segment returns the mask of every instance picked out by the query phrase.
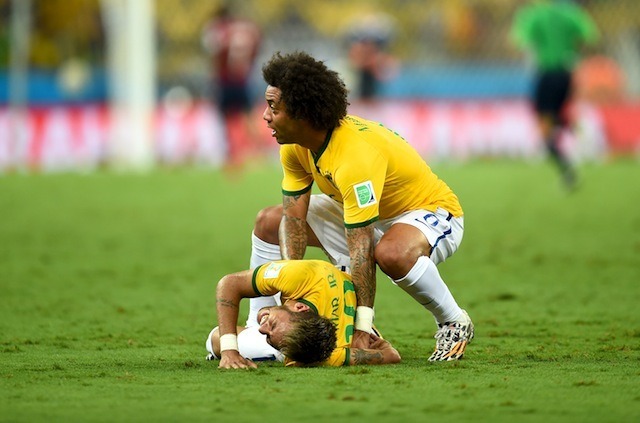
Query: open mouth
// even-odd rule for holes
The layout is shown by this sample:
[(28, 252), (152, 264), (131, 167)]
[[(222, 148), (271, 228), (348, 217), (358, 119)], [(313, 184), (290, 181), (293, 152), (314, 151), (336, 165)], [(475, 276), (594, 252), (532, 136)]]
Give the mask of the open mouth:
[(263, 308), (258, 312), (257, 319), (258, 323), (261, 325), (265, 322), (269, 315), (270, 314), (269, 309), (270, 308)]

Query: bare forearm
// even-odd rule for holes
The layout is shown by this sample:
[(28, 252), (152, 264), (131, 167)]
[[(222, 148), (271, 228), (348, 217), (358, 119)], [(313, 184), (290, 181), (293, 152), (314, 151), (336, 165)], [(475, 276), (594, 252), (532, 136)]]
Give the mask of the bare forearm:
[[(225, 278), (219, 282), (216, 295), (216, 305), (219, 330), (220, 334), (232, 333), (236, 333), (236, 324), (238, 319), (240, 299), (232, 293), (228, 286), (225, 286)], [(226, 281), (226, 285), (228, 285), (229, 281)]]
[(369, 334), (368, 347), (364, 348), (352, 348), (350, 354), (350, 365), (367, 364), (390, 364), (399, 363), (401, 359), (400, 355), (396, 349), (386, 340), (381, 338), (375, 334)]
[(281, 254), (284, 259), (294, 260), (299, 259), (303, 259), (305, 254), (307, 243), (306, 221), (298, 218), (284, 215), (279, 230), (279, 235)]
[(360, 306), (373, 307), (375, 298), (376, 286), (376, 271), (374, 253), (373, 227), (371, 226), (361, 228), (347, 229), (347, 242), (350, 253), (351, 267), (351, 272), (356, 293), (357, 299), (357, 304)]
[(400, 354), (392, 347), (390, 346), (386, 348), (377, 350), (375, 349), (352, 349), (350, 355), (350, 365), (368, 365), (391, 364), (397, 363), (401, 361)]
[(303, 259), (305, 254), (308, 240), (307, 237), (307, 229), (306, 216), (310, 199), (310, 192), (305, 194), (294, 196), (283, 196), (283, 216), (279, 230), (279, 235), (281, 254), (284, 259)]
[(257, 296), (252, 285), (252, 271), (248, 270), (223, 277), (218, 283), (216, 289), (216, 305), (218, 320), (219, 334), (236, 333), (236, 327), (239, 311), (239, 306), (242, 298), (249, 298)]
[(353, 349), (351, 352), (350, 365), (376, 364), (383, 364), (383, 356), (382, 352), (377, 350), (357, 349)]
[(218, 348), (221, 359), (218, 367), (224, 369), (246, 369), (257, 368), (256, 364), (240, 355), (237, 340), (237, 330), (236, 323), (238, 319), (238, 315), (239, 305), (242, 298), (255, 297), (256, 293), (253, 289), (251, 277), (252, 271), (248, 270), (223, 277), (218, 283), (216, 290), (216, 306), (218, 315), (219, 331), (219, 343)]

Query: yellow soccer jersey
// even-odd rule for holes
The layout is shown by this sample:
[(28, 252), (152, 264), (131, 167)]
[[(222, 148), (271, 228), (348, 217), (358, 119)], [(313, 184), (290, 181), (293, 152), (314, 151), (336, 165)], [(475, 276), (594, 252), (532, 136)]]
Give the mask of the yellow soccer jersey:
[[(290, 299), (301, 302), (307, 305), (315, 312), (332, 320), (337, 326), (337, 347), (323, 365), (340, 366), (349, 364), (351, 339), (354, 331), (354, 320), (356, 308), (356, 296), (354, 287), (350, 276), (336, 268), (330, 263), (319, 260), (281, 260), (268, 263), (258, 267), (254, 270), (252, 283), (256, 293), (266, 296), (280, 292), (283, 303)], [(284, 361), (288, 365), (295, 364), (290, 361)]]
[(405, 212), (420, 209), (435, 211), (439, 206), (457, 217), (463, 214), (458, 198), (446, 184), (436, 176), (414, 148), (401, 137), (379, 123), (348, 115), (341, 122), (340, 126), (330, 131), (324, 144), (317, 156), (307, 149), (296, 144), (283, 145), (279, 151), (284, 173), (282, 188), (284, 195), (297, 195), (309, 191), (314, 181), (321, 191), (343, 204), (345, 227), (358, 227), (365, 226), (377, 220), (395, 217)]

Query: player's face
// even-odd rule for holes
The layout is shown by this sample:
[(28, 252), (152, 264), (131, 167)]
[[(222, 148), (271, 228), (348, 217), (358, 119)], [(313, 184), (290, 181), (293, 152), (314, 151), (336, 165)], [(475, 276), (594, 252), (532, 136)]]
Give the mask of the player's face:
[(268, 86), (265, 92), (265, 97), (267, 106), (263, 114), (263, 118), (266, 122), (277, 142), (282, 145), (295, 143), (298, 136), (300, 123), (293, 119), (287, 114), (285, 105), (281, 100), (282, 93), (280, 89), (272, 86)]
[(267, 336), (267, 342), (276, 349), (280, 349), (284, 336), (288, 333), (292, 326), (291, 321), (292, 308), (290, 303), (286, 303), (285, 305), (268, 307), (263, 308), (258, 312), (259, 332)]

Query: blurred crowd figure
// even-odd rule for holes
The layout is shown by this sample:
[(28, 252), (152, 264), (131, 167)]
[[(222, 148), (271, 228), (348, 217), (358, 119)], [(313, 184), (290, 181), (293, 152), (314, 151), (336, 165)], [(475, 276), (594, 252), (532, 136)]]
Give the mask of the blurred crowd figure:
[(517, 46), (532, 54), (537, 74), (531, 100), (538, 122), (539, 128), (549, 154), (561, 173), (564, 184), (570, 191), (576, 187), (577, 177), (574, 167), (560, 143), (564, 130), (571, 130), (566, 113), (567, 106), (572, 94), (574, 70), (581, 56), (582, 50), (589, 45), (594, 45), (599, 38), (599, 31), (589, 14), (580, 6), (568, 0), (534, 0), (517, 10), (513, 22), (511, 36)]
[(362, 15), (349, 25), (349, 29), (346, 35), (346, 40), (348, 47), (348, 56), (349, 62), (356, 75), (356, 97), (365, 101), (372, 100), (380, 94), (380, 83), (394, 74), (397, 67), (397, 62), (393, 55), (388, 51), (395, 35), (395, 24), (392, 18), (386, 14), (379, 12)]
[(626, 78), (620, 66), (614, 59), (602, 54), (596, 54), (583, 59), (574, 72), (574, 78), (577, 96), (593, 104), (604, 105), (624, 102), (625, 92)]
[(252, 121), (251, 114), (253, 103), (250, 84), (251, 74), (259, 52), (262, 37), (260, 28), (252, 21), (236, 14), (230, 2), (220, 6), (213, 14), (211, 19), (206, 23), (202, 33), (202, 43), (211, 59), (211, 89), (212, 101), (217, 107), (224, 121), (227, 146), (228, 165), (234, 167), (242, 164), (247, 157), (254, 151), (255, 135), (255, 125)]

